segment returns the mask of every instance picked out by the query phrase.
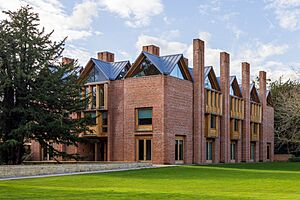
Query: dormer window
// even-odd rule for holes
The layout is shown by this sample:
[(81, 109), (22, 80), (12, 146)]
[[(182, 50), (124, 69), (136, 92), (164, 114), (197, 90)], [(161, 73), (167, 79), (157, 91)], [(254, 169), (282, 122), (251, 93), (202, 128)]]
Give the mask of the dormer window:
[(160, 74), (159, 70), (153, 65), (149, 59), (145, 58), (144, 59), (136, 69), (134, 73), (133, 72), (133, 77), (140, 77), (144, 76), (155, 75)]
[(177, 78), (184, 80), (186, 80), (186, 78), (184, 78), (183, 74), (180, 68), (178, 63), (177, 63), (174, 68), (170, 75)]
[(212, 89), (212, 86), (208, 76), (205, 78), (205, 88)]

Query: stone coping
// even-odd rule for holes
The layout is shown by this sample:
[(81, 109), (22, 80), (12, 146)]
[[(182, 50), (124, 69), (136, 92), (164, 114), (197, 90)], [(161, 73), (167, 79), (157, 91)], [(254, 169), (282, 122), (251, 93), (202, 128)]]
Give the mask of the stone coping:
[(126, 169), (130, 169), (147, 168), (152, 167), (152, 163), (79, 163), (57, 164), (46, 164), (42, 164), (26, 165), (4, 165), (0, 166), (0, 179), (14, 177), (38, 176), (42, 175), (57, 174), (61, 174), (81, 172), (87, 172), (98, 171), (111, 170)]

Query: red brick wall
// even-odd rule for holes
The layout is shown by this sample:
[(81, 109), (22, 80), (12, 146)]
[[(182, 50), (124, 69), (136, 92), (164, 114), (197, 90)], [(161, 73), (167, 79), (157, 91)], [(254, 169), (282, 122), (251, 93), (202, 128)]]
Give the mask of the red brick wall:
[(109, 130), (111, 134), (112, 143), (111, 152), (112, 157), (111, 160), (116, 161), (123, 161), (124, 159), (124, 80), (117, 80), (119, 81), (114, 81), (110, 82), (109, 87), (109, 104), (108, 113), (111, 117), (111, 123), (109, 123)]
[(271, 148), (270, 159), (272, 162), (274, 159), (274, 108), (269, 106), (266, 106), (266, 113), (264, 114), (265, 118), (265, 122), (266, 130), (265, 128), (266, 134), (266, 142), (271, 144)]
[(193, 126), (193, 87), (192, 82), (185, 80), (180, 80), (180, 79), (168, 76), (165, 76), (164, 79), (164, 107), (164, 118), (165, 122), (164, 133), (164, 141), (165, 139), (164, 148), (164, 163), (174, 164), (175, 160), (175, 136), (184, 136), (184, 140), (185, 152), (184, 159), (185, 163), (192, 163), (193, 159), (193, 146), (192, 142)]
[[(124, 80), (124, 161), (135, 161), (135, 136), (142, 135), (152, 135), (152, 163), (164, 163), (164, 145), (163, 141), (164, 105), (164, 75), (156, 75), (154, 76), (150, 76), (135, 78), (129, 78)], [(135, 109), (143, 107), (153, 107), (153, 114), (152, 118), (153, 130), (152, 132), (136, 132), (135, 127)]]

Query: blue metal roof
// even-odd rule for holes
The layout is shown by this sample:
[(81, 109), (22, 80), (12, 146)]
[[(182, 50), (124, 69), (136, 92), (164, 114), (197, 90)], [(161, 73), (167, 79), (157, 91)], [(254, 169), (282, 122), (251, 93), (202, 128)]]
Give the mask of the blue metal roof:
[(93, 58), (91, 58), (92, 61), (95, 65), (96, 68), (102, 72), (107, 79), (108, 80), (115, 80), (123, 69), (125, 68), (128, 63), (129, 65), (129, 61), (111, 62), (113, 63), (107, 62)]
[[(211, 66), (205, 66), (204, 69), (204, 77), (205, 79), (208, 75), (211, 69), (212, 71), (213, 67)], [(193, 68), (188, 68), (189, 71), (193, 79), (194, 79)]]
[(162, 56), (160, 57), (143, 51), (142, 53), (152, 62), (161, 73), (166, 75), (170, 75), (176, 65), (183, 56), (182, 54), (178, 54), (172, 55)]

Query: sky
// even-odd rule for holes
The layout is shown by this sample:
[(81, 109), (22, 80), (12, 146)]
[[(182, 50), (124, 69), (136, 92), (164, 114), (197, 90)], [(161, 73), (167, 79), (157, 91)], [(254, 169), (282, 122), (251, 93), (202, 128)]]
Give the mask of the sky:
[[(300, 68), (300, 0), (183, 0), (45, 0), (0, 0), (0, 11), (7, 10), (17, 10), (22, 5), (29, 5), (33, 7), (35, 12), (38, 12), (41, 20), (41, 26), (45, 27), (48, 32), (55, 30), (52, 39), (58, 41), (68, 36), (65, 47), (64, 56), (78, 59), (80, 65), (85, 66), (89, 59), (96, 56), (98, 51), (109, 51), (115, 53), (115, 61), (128, 60), (133, 62), (140, 53), (143, 45), (153, 44), (160, 47), (161, 55), (176, 54), (181, 53), (188, 58), (192, 68), (192, 41), (195, 37), (205, 41), (205, 65), (214, 67), (216, 74), (219, 74), (220, 52), (225, 51), (230, 54), (231, 62), (231, 75), (236, 75), (240, 80), (241, 62), (249, 62), (251, 66), (251, 76), (253, 80), (258, 74), (259, 69), (267, 72), (267, 77), (276, 80), (281, 76), (285, 79), (296, 79), (295, 69)], [(5, 15), (1, 13), (0, 20), (5, 19)]]

